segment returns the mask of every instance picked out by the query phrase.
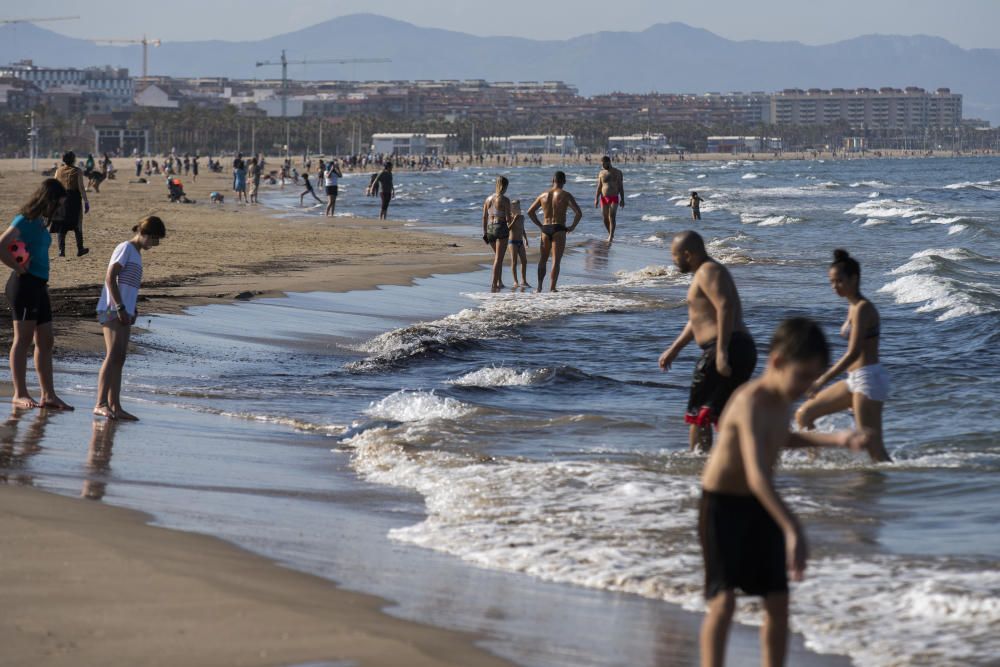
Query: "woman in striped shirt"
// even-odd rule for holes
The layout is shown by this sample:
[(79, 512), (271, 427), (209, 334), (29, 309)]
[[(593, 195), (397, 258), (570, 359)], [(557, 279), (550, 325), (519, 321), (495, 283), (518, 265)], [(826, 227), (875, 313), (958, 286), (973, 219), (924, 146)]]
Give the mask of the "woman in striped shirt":
[(141, 251), (157, 246), (166, 235), (165, 225), (159, 217), (149, 216), (132, 229), (135, 234), (131, 240), (119, 244), (115, 249), (110, 260), (103, 289), (97, 308), (98, 321), (102, 324), (107, 353), (99, 374), (97, 403), (94, 409), (94, 414), (112, 419), (137, 420), (138, 418), (123, 410), (120, 401), (122, 371), (127, 352), (131, 329), (137, 318), (137, 300), (142, 277), (142, 262)]

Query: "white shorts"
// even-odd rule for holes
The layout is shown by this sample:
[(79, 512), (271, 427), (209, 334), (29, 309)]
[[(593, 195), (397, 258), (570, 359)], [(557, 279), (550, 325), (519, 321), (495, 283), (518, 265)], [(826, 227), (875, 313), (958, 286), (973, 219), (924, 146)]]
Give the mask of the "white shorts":
[(890, 387), (890, 380), (887, 370), (880, 364), (869, 365), (848, 373), (847, 386), (851, 393), (860, 393), (872, 400), (882, 402), (886, 401), (889, 395)]

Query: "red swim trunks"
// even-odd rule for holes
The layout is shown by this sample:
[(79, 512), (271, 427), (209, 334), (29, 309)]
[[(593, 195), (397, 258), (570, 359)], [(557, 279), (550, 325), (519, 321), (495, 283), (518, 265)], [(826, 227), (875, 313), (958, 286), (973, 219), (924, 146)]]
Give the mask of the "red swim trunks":
[(600, 199), (602, 206), (609, 206), (614, 205), (619, 203), (619, 195), (605, 196), (601, 195)]

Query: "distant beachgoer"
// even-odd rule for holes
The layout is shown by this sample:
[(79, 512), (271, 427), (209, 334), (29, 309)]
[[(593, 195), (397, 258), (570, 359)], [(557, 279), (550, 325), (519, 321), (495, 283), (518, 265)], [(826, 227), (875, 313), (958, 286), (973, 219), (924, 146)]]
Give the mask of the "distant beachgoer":
[(373, 176), (369, 190), (371, 195), (378, 195), (381, 201), (381, 205), (379, 219), (383, 220), (387, 219), (387, 213), (389, 205), (394, 196), (394, 189), (392, 173), (393, 165), (391, 161), (386, 161), (382, 170)]
[(692, 191), (690, 197), (688, 205), (692, 210), (692, 220), (697, 221), (701, 220), (700, 206), (704, 199), (696, 192)]
[(197, 182), (197, 178), (199, 173), (199, 158), (197, 155), (192, 158), (191, 163), (191, 173), (193, 182)]
[[(45, 180), (22, 208), (9, 227), (0, 237), (0, 260), (13, 270), (5, 288), (13, 321), (13, 339), (9, 358), (13, 388), (12, 404), (19, 408), (33, 408), (38, 407), (70, 410), (74, 409), (56, 395), (53, 380), (52, 353), (54, 342), (51, 303), (48, 290), (50, 234), (45, 223), (62, 204), (68, 192), (58, 180), (51, 178)], [(35, 401), (29, 394), (26, 381), (27, 353), (33, 341), (35, 347), (34, 360), (41, 390), (41, 401)], [(18, 263), (11, 250), (11, 245), (19, 241), (24, 244), (29, 258), (26, 263)]]
[(694, 275), (687, 295), (689, 319), (675, 341), (659, 358), (659, 366), (667, 371), (682, 349), (693, 339), (704, 351), (695, 368), (685, 420), (690, 426), (690, 449), (708, 451), (712, 445), (712, 425), (716, 423), (734, 390), (751, 377), (758, 361), (755, 343), (744, 322), (741, 301), (732, 277), (723, 265), (708, 255), (702, 237), (695, 231), (686, 231), (675, 235), (671, 249), (674, 263), (681, 273)]
[(239, 152), (234, 159), (232, 164), (233, 174), (233, 190), (237, 192), (236, 183), (236, 177), (237, 171), (241, 169), (245, 169), (245, 163), (241, 152)]
[(308, 172), (302, 172), (303, 183), (305, 190), (300, 195), (300, 207), (304, 205), (304, 198), (307, 194), (312, 195), (317, 202), (321, 204), (323, 203), (314, 192), (313, 187), (310, 181)]
[(136, 178), (142, 177), (143, 161), (141, 155), (136, 158), (135, 165), (135, 174)]
[[(510, 212), (511, 218), (509, 243), (511, 254), (511, 268), (514, 281), (513, 287), (531, 287), (526, 278), (527, 264), (527, 257), (526, 248), (528, 244), (528, 238), (524, 226), (524, 216), (521, 212), (520, 199), (510, 201)], [(520, 282), (518, 278), (518, 267), (520, 263)]]
[(700, 633), (701, 665), (723, 666), (727, 637), (734, 611), (737, 592), (762, 598), (761, 664), (772, 666), (784, 665), (787, 650), (789, 601), (788, 580), (802, 581), (808, 556), (806, 537), (800, 523), (776, 490), (773, 472), (784, 448), (835, 447), (860, 451), (867, 447), (870, 435), (862, 432), (816, 433), (790, 433), (788, 427), (792, 402), (800, 397), (829, 361), (829, 349), (820, 327), (804, 317), (781, 322), (772, 339), (764, 375), (740, 387), (734, 394), (719, 425), (719, 442), (709, 457), (703, 473), (698, 528), (704, 563), (704, 594), (707, 610)]
[(54, 176), (63, 186), (67, 192), (66, 198), (59, 217), (56, 222), (58, 229), (58, 245), (60, 258), (65, 256), (65, 242), (67, 234), (72, 231), (75, 237), (78, 257), (89, 253), (89, 249), (83, 246), (83, 217), (85, 213), (89, 213), (90, 207), (86, 192), (83, 174), (76, 165), (76, 157), (74, 152), (70, 151), (63, 155), (63, 161)]
[[(548, 259), (551, 253), (553, 260), (550, 282), (550, 291), (556, 292), (562, 257), (565, 250), (567, 233), (575, 230), (583, 216), (583, 212), (573, 196), (564, 189), (566, 177), (564, 172), (558, 171), (554, 174), (551, 188), (537, 197), (527, 211), (529, 219), (541, 229), (540, 253), (537, 276), (537, 291), (542, 292)], [(574, 221), (569, 227), (565, 226), (568, 208), (574, 211)], [(537, 218), (538, 209), (543, 211), (544, 223)]]
[(483, 240), (494, 250), (494, 258), (491, 277), (491, 289), (495, 292), (503, 288), (502, 277), (503, 262), (507, 247), (509, 236), (510, 202), (505, 194), (509, 184), (507, 177), (499, 176), (496, 180), (495, 193), (485, 199), (482, 209), (482, 218)]
[(134, 421), (138, 418), (125, 411), (121, 405), (122, 370), (126, 358), (131, 329), (137, 318), (137, 304), (143, 269), (141, 251), (156, 247), (166, 235), (165, 225), (159, 217), (149, 216), (133, 227), (134, 237), (116, 247), (110, 259), (101, 295), (97, 305), (97, 319), (102, 326), (106, 347), (106, 357), (100, 370), (98, 381), (97, 402), (93, 411), (95, 415), (116, 419)]
[(259, 161), (257, 156), (253, 156), (248, 163), (248, 170), (247, 174), (249, 201), (252, 204), (259, 204), (259, 189), (261, 178), (261, 174), (263, 170), (262, 165)]
[[(808, 391), (809, 400), (798, 409), (795, 420), (802, 429), (813, 429), (816, 418), (846, 410), (852, 410), (858, 428), (872, 432), (872, 441), (869, 453), (873, 461), (882, 462), (892, 461), (884, 446), (882, 422), (883, 407), (890, 391), (890, 378), (879, 360), (879, 346), (881, 331), (879, 311), (860, 291), (860, 265), (846, 250), (834, 250), (834, 260), (829, 269), (830, 283), (837, 295), (847, 299), (850, 305), (840, 334), (848, 339), (848, 349), (841, 359), (823, 374)], [(848, 378), (823, 389), (825, 385), (847, 370)]]
[(608, 233), (608, 243), (613, 241), (616, 228), (616, 219), (618, 208), (625, 206), (625, 196), (622, 171), (612, 166), (612, 162), (610, 156), (603, 156), (602, 161), (602, 169), (598, 176), (597, 191), (595, 195), (595, 207), (602, 208), (603, 221)]
[(237, 201), (249, 203), (250, 201), (247, 195), (247, 176), (246, 169), (242, 160), (239, 161), (239, 166), (234, 169), (234, 190), (237, 194)]
[(332, 159), (326, 166), (326, 170), (323, 175), (325, 191), (327, 196), (327, 205), (325, 211), (325, 216), (332, 218), (335, 214), (336, 201), (339, 193), (339, 179), (343, 177), (342, 173), (336, 159)]

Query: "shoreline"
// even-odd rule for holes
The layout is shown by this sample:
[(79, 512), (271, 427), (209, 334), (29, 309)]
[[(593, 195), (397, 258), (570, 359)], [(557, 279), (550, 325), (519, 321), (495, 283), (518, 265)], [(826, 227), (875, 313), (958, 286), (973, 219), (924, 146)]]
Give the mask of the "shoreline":
[[(318, 259), (310, 265), (290, 269), (276, 259), (277, 266), (238, 267), (220, 270), (216, 273), (205, 273), (186, 284), (180, 281), (172, 284), (168, 277), (162, 285), (144, 283), (147, 308), (160, 312), (181, 312), (189, 306), (210, 303), (229, 303), (238, 295), (249, 293), (253, 296), (291, 291), (345, 291), (374, 288), (386, 284), (409, 284), (414, 278), (435, 273), (451, 273), (472, 270), (480, 266), (488, 255), (460, 257), (471, 246), (482, 247), (456, 237), (440, 237), (436, 234), (407, 230), (406, 239), (417, 239), (423, 235), (435, 239), (428, 247), (443, 247), (433, 257), (419, 250), (389, 255), (377, 253), (360, 254), (345, 262), (322, 265), (323, 260)], [(399, 228), (397, 223), (380, 223), (354, 217), (348, 225), (338, 225), (341, 229), (366, 231), (377, 236)], [(257, 211), (280, 225), (302, 225), (314, 232), (316, 225), (313, 220), (292, 221), (274, 219), (274, 210), (261, 208)], [(287, 569), (270, 560), (244, 551), (228, 542), (217, 541), (251, 558), (266, 561), (262, 568)], [(261, 289), (261, 283), (248, 282), (248, 278), (268, 268), (281, 269), (277, 275), (256, 279), (267, 284), (268, 290)], [(85, 345), (87, 334), (78, 332), (77, 337), (83, 342), (74, 348), (59, 340), (60, 347), (85, 353), (93, 351), (93, 346)], [(754, 636), (756, 629), (744, 627), (736, 632), (744, 636), (743, 642), (733, 641), (746, 649), (747, 635)], [(447, 662), (409, 663), (414, 664), (507, 664), (500, 662)], [(365, 664), (407, 664), (391, 660), (384, 662), (366, 658)], [(835, 658), (811, 654), (824, 664), (834, 664)], [(171, 531), (162, 539), (170, 541), (172, 535), (194, 535), (184, 531)], [(100, 339), (94, 336), (90, 340), (100, 350)], [(136, 664), (125, 661), (121, 663), (108, 662), (102, 656), (103, 664)], [(61, 294), (72, 300), (72, 292), (68, 289)], [(89, 319), (89, 314), (81, 311), (80, 320)], [(282, 656), (282, 663), (299, 659)], [(380, 224), (379, 229), (370, 229), (366, 224)], [(36, 521), (44, 523), (49, 517), (36, 517)], [(376, 610), (378, 617), (393, 618)], [(300, 577), (314, 578), (309, 575), (294, 573)], [(328, 586), (335, 586), (327, 579), (322, 579)], [(90, 511), (81, 507), (77, 511), (85, 513)], [(275, 664), (269, 662), (239, 664)], [(159, 259), (154, 255), (150, 265)], [(93, 332), (97, 334), (98, 330), (95, 323)], [(678, 608), (677, 613), (688, 614)], [(5, 558), (16, 563), (18, 559)], [(801, 636), (795, 640), (801, 645)], [(83, 522), (97, 519), (85, 518)], [(138, 649), (145, 647), (139, 642)], [(141, 524), (143, 519), (135, 518)]]

